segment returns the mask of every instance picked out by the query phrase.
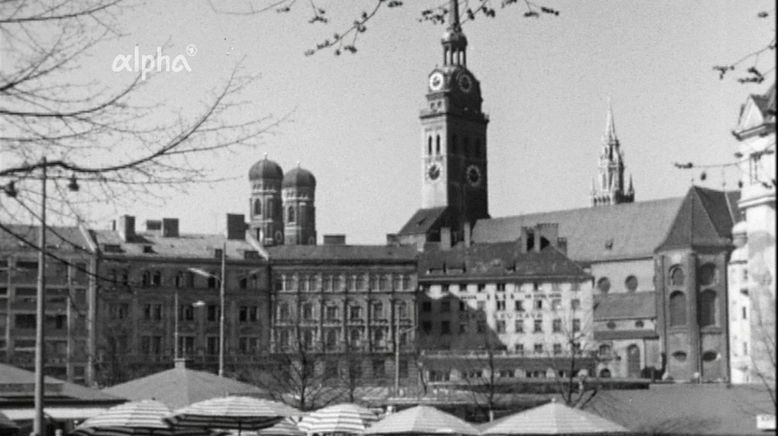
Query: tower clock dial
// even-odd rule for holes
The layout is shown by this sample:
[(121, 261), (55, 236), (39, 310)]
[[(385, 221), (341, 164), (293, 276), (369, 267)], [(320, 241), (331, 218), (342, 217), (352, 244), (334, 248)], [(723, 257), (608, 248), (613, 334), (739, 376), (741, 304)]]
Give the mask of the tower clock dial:
[(444, 84), (444, 75), (440, 72), (434, 72), (430, 77), (429, 82), (429, 86), (430, 90), (434, 91), (438, 91), (442, 89)]
[(436, 163), (433, 163), (428, 166), (427, 171), (427, 177), (431, 180), (437, 180), (440, 176), (441, 170), (440, 166)]
[(466, 170), (466, 180), (471, 186), (476, 187), (480, 185), (481, 181), (481, 173), (478, 167), (474, 165), (469, 165)]
[(467, 74), (461, 74), (458, 79), (458, 85), (461, 91), (465, 93), (469, 93), (472, 90), (473, 86), (473, 82), (471, 77)]

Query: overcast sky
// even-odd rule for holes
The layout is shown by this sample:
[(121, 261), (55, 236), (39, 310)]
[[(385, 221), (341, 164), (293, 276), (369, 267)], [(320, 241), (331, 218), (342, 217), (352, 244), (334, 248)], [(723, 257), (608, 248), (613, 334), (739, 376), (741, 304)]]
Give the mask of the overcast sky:
[[(758, 19), (757, 12), (768, 9), (774, 16), (774, 1), (564, 1), (550, 0), (544, 3), (561, 11), (560, 16), (525, 19), (521, 5), (500, 10), (497, 0), (497, 17), (467, 23), (468, 67), (481, 82), (485, 111), (489, 114), (488, 141), (489, 208), (492, 217), (587, 206), (606, 118), (607, 96), (612, 98), (617, 133), (624, 152), (628, 173), (633, 174), (637, 201), (683, 195), (699, 172), (678, 171), (672, 162), (718, 163), (731, 160), (737, 145), (730, 133), (747, 94), (765, 91), (768, 85), (741, 85), (731, 79), (720, 81), (711, 66), (733, 61), (769, 42), (774, 32), (774, 17)], [(131, 78), (131, 73), (110, 70), (117, 54), (131, 54), (136, 44), (142, 54), (154, 54), (157, 46), (168, 43), (165, 53), (175, 57), (193, 43), (198, 52), (188, 59), (193, 71), (158, 74), (151, 89), (173, 105), (192, 105), (206, 99), (207, 91), (222, 81), (240, 58), (246, 70), (261, 76), (245, 93), (248, 113), (279, 116), (290, 112), (290, 119), (254, 147), (216, 156), (206, 155), (197, 164), (209, 165), (215, 176), (234, 179), (211, 186), (193, 186), (186, 195), (171, 192), (167, 201), (138, 204), (133, 210), (93, 209), (90, 216), (102, 227), (117, 213), (133, 214), (140, 220), (178, 216), (183, 232), (214, 232), (227, 212), (248, 214), (248, 169), (266, 153), (287, 171), (299, 162), (317, 177), (316, 205), (318, 234), (346, 233), (352, 243), (383, 243), (386, 233), (396, 232), (420, 205), (421, 170), (419, 110), (423, 107), (428, 74), (441, 60), (440, 37), (445, 28), (416, 21), (422, 8), (443, 2), (406, 2), (403, 7), (381, 11), (358, 42), (359, 54), (335, 56), (328, 51), (306, 58), (302, 52), (352, 21), (364, 2), (339, 0), (329, 7), (330, 25), (308, 24), (308, 3), (298, 2), (291, 14), (268, 13), (247, 17), (215, 14), (204, 0), (150, 1), (119, 18), (126, 36), (99, 46), (83, 66), (88, 75), (107, 81)], [(717, 169), (703, 185), (720, 189), (722, 179)], [(737, 175), (730, 170), (726, 181), (733, 189)], [(769, 70), (775, 61), (762, 59), (759, 67)], [(239, 7), (246, 2), (227, 1)]]

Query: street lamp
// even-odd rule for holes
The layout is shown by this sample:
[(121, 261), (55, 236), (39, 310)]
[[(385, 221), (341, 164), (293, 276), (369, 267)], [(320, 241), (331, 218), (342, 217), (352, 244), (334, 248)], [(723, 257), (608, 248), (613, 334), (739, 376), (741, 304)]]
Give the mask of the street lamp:
[(225, 282), (226, 256), (226, 243), (222, 245), (221, 270), (219, 277), (201, 269), (195, 268), (188, 268), (189, 271), (204, 277), (210, 277), (218, 280), (219, 282), (220, 301), (219, 328), (219, 354), (218, 375), (223, 377), (224, 365), (224, 333), (225, 321), (224, 317), (225, 297)]
[[(38, 266), (36, 300), (36, 330), (35, 361), (34, 406), (33, 435), (40, 436), (45, 435), (44, 403), (45, 338), (45, 299), (46, 273), (45, 262), (47, 255), (46, 233), (47, 191), (47, 160), (43, 156), (39, 166), (41, 170), (41, 209), (39, 217), (40, 225), (38, 239)], [(18, 193), (14, 181), (10, 181), (3, 189), (9, 197), (15, 198)], [(67, 188), (71, 191), (78, 191), (79, 187), (76, 177), (72, 175)]]

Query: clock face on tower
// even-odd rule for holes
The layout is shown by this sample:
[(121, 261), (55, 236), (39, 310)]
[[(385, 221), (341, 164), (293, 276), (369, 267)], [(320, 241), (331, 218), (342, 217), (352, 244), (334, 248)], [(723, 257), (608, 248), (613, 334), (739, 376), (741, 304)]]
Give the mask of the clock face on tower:
[(429, 86), (430, 90), (434, 91), (438, 91), (443, 88), (444, 82), (444, 75), (440, 72), (436, 72), (430, 76), (429, 82)]
[(466, 170), (466, 180), (471, 186), (476, 187), (480, 185), (481, 179), (481, 173), (478, 167), (474, 165), (469, 165)]
[(441, 171), (440, 167), (437, 163), (433, 163), (428, 166), (427, 171), (427, 177), (431, 180), (436, 180), (439, 178)]
[(467, 74), (461, 74), (458, 79), (458, 85), (461, 91), (465, 93), (469, 93), (472, 90), (473, 86), (472, 78)]

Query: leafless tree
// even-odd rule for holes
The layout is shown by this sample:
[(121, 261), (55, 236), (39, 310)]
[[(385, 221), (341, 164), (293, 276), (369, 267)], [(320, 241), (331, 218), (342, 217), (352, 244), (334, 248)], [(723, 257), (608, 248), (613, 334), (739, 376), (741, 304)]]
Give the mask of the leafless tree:
[(253, 369), (245, 370), (241, 377), (266, 390), (273, 399), (284, 402), (303, 411), (312, 410), (328, 405), (338, 400), (342, 392), (338, 382), (338, 374), (327, 367), (328, 362), (339, 363), (335, 356), (330, 356), (322, 346), (322, 342), (317, 340), (312, 327), (308, 327), (302, 322), (296, 321), (289, 327), (280, 327), (275, 329), (276, 341), (275, 350), (266, 357), (265, 363)]
[(584, 367), (588, 366), (594, 368), (596, 365), (597, 351), (594, 347), (593, 334), (593, 325), (591, 314), (587, 315), (583, 311), (572, 309), (560, 312), (558, 331), (554, 332), (560, 341), (546, 346), (546, 353), (554, 373), (553, 381), (555, 391), (567, 405), (572, 407), (583, 408), (598, 395), (600, 384), (596, 374), (589, 375)]
[[(278, 122), (271, 117), (249, 118), (242, 116), (239, 95), (254, 78), (241, 74), (239, 64), (225, 80), (205, 96), (197, 110), (182, 109), (156, 101), (148, 89), (149, 82), (159, 80), (166, 76), (139, 72), (130, 80), (117, 86), (97, 82), (85, 67), (85, 61), (101, 43), (122, 35), (117, 22), (120, 14), (135, 5), (124, 0), (53, 0), (35, 1), (11, 0), (0, 3), (0, 32), (3, 42), (3, 61), (0, 67), (0, 184), (14, 200), (0, 202), (0, 219), (27, 216), (36, 222), (41, 196), (39, 180), (44, 169), (53, 188), (49, 188), (48, 203), (51, 221), (64, 217), (71, 220), (81, 206), (125, 200), (129, 204), (140, 199), (155, 198), (161, 186), (183, 190), (192, 183), (216, 180), (206, 167), (195, 166), (191, 159), (199, 154), (224, 152), (237, 147), (256, 144), (259, 137)], [(81, 187), (79, 195), (68, 195), (66, 187)], [(155, 59), (143, 64), (152, 67)]]
[[(355, 11), (353, 22), (337, 28), (331, 35), (319, 41), (311, 48), (304, 52), (307, 57), (323, 51), (332, 51), (336, 56), (345, 53), (357, 54), (357, 42), (360, 35), (367, 31), (368, 22), (374, 20), (384, 9), (388, 10), (404, 6), (404, 2), (399, 0), (373, 0), (365, 3), (364, 9)], [(246, 0), (245, 2), (233, 3), (225, 7), (220, 1), (208, 0), (212, 9), (218, 13), (244, 16), (275, 12), (287, 14), (300, 7), (305, 10), (308, 23), (330, 28), (332, 18), (328, 12), (329, 6), (327, 0), (321, 0), (297, 3), (297, 0)], [(474, 20), (478, 17), (495, 18), (497, 14), (496, 1), (490, 0), (463, 1), (458, 0), (462, 14), (462, 24)], [(446, 23), (451, 2), (428, 2), (420, 10), (418, 21), (439, 24)], [(560, 11), (528, 0), (500, 0), (499, 9), (519, 4), (525, 8), (524, 18), (539, 18), (543, 15), (558, 16)]]

